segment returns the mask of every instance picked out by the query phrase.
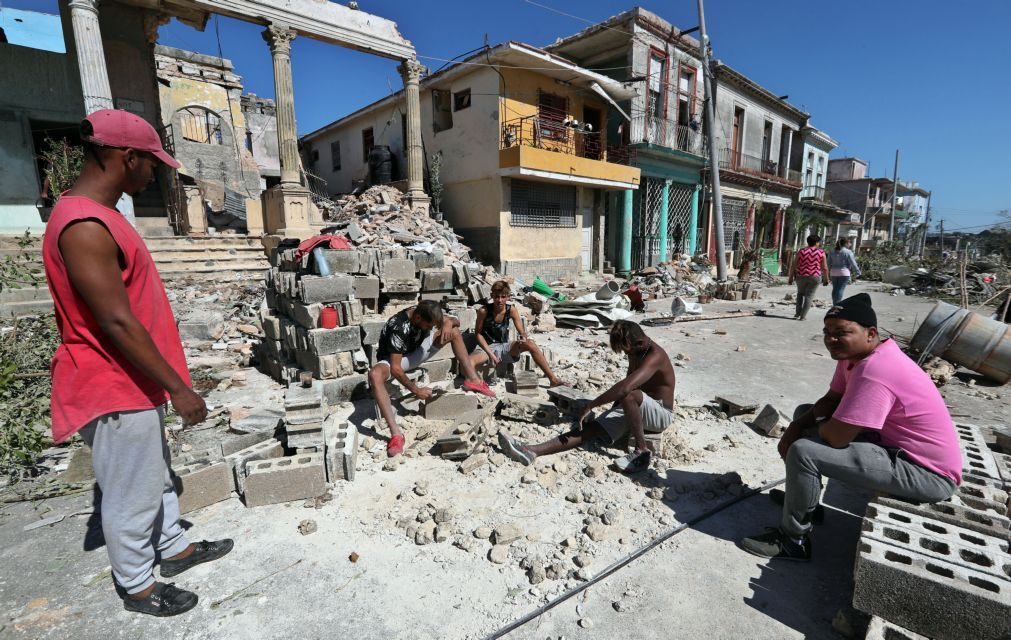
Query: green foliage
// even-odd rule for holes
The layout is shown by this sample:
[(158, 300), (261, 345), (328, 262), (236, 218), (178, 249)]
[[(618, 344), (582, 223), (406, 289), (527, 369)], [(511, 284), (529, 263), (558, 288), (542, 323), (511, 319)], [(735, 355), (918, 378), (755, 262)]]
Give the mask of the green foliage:
[(50, 422), (49, 406), (51, 390), (49, 366), (59, 340), (53, 316), (19, 318), (1, 327), (0, 348), (0, 473), (17, 480), (30, 474), (40, 454), (49, 444), (45, 432)]
[(33, 237), (27, 229), (17, 240), (18, 250), (15, 254), (5, 256), (0, 265), (0, 290), (30, 287), (37, 287), (44, 282), (43, 270), (37, 261), (37, 254), (33, 255), (29, 250), (36, 247), (39, 241), (37, 237)]
[(80, 174), (83, 163), (84, 155), (83, 147), (69, 144), (65, 138), (55, 139), (47, 137), (44, 141), (44, 148), (41, 155), (46, 163), (46, 173), (49, 195), (53, 201), (58, 200), (61, 194), (73, 186)]

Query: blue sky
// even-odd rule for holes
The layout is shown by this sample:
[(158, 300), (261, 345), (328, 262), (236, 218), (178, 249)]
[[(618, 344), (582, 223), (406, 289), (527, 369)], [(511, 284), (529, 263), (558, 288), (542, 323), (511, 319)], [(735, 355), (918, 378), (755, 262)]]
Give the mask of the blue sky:
[[(1011, 49), (1006, 31), (1011, 22), (1011, 3), (1000, 0), (912, 0), (827, 2), (806, 0), (706, 0), (707, 24), (717, 57), (812, 114), (812, 123), (841, 143), (831, 157), (857, 156), (870, 162), (871, 175), (891, 177), (895, 148), (901, 149), (900, 180), (916, 180), (933, 194), (934, 220), (944, 217), (946, 230), (997, 222), (997, 211), (1011, 208), (1011, 80)], [(633, 6), (630, 2), (611, 0), (500, 0), (496, 2), (449, 0), (360, 0), (360, 9), (394, 20), (416, 48), (421, 62), (436, 70), (446, 60), (488, 42), (492, 44), (511, 39), (542, 46)], [(300, 134), (310, 131), (402, 87), (395, 62), (299, 37), (292, 45), (296, 114)], [(269, 97), (273, 95), (271, 59), (259, 26), (224, 18), (212, 19), (203, 33), (175, 21), (161, 28), (160, 43), (212, 54), (221, 53), (232, 60), (248, 91)], [(642, 5), (682, 28), (698, 24), (695, 0), (643, 1)], [(51, 5), (53, 0), (0, 0), (2, 6)]]

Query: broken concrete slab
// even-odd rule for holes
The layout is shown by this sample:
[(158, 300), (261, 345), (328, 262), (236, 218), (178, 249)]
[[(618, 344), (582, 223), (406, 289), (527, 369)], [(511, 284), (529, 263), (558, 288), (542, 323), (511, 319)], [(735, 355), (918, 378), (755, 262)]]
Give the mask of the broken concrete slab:
[(539, 400), (516, 394), (505, 393), (499, 395), (499, 415), (504, 418), (544, 425), (556, 424), (562, 418), (558, 407), (553, 403)]
[(443, 268), (441, 269), (421, 269), (420, 271), (422, 290), (426, 292), (441, 291), (452, 291), (454, 284), (454, 273), (452, 268)]
[(315, 355), (320, 356), (361, 349), (361, 329), (357, 326), (346, 326), (329, 329), (313, 329), (307, 331), (307, 344), (310, 351)]
[(380, 269), (380, 274), (385, 285), (389, 281), (395, 281), (414, 280), (417, 269), (414, 260), (393, 258), (381, 262)]
[(179, 320), (177, 326), (180, 337), (183, 341), (218, 341), (224, 334), (225, 328), (223, 314), (216, 312), (204, 312), (194, 311)]
[(298, 300), (304, 304), (323, 303), (332, 303), (347, 300), (352, 293), (354, 280), (351, 276), (343, 275), (333, 275), (329, 276), (303, 276), (298, 282)]
[(456, 418), (466, 413), (478, 410), (478, 401), (476, 395), (465, 393), (445, 393), (434, 397), (426, 402), (424, 406), (424, 417), (431, 420)]
[(791, 420), (783, 413), (770, 404), (766, 404), (756, 417), (751, 423), (753, 427), (764, 435), (771, 438), (780, 438)]
[(758, 408), (758, 404), (754, 402), (740, 397), (720, 395), (716, 396), (715, 400), (721, 411), (727, 414), (728, 417), (756, 412)]

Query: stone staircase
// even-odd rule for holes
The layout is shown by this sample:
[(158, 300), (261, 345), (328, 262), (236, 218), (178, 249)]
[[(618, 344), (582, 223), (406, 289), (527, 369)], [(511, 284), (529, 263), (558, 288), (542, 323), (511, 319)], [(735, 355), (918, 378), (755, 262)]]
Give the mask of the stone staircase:
[[(0, 289), (0, 317), (9, 318), (13, 316), (32, 315), (52, 312), (53, 304), (49, 291), (43, 278), (38, 287), (28, 286), (21, 288)], [(22, 252), (17, 243), (19, 236), (1, 236), (0, 241), (0, 262), (19, 257)], [(25, 250), (32, 258), (31, 263), (41, 269), (42, 263), (41, 250), (37, 237), (36, 242)]]
[(150, 250), (163, 281), (187, 277), (218, 281), (231, 281), (260, 276), (270, 267), (259, 237), (236, 235), (145, 237), (145, 242)]

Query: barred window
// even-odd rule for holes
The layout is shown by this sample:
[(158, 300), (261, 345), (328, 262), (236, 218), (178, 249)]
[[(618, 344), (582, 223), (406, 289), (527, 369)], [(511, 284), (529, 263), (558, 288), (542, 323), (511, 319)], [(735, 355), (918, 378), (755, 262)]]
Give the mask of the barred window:
[(576, 227), (576, 187), (570, 186), (513, 179), (511, 183), (511, 225), (516, 226), (539, 227)]

